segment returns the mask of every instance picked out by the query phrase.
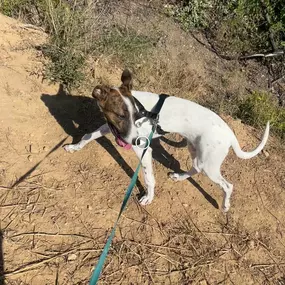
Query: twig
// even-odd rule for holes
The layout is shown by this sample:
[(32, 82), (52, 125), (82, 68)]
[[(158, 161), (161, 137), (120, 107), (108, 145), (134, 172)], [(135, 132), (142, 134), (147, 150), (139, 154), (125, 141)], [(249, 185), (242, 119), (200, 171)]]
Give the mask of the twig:
[[(156, 220), (154, 221), (158, 224), (158, 228), (155, 227), (155, 226), (139, 221), (130, 217), (128, 217), (123, 214), (120, 216), (128, 220), (130, 220), (137, 223), (141, 224), (145, 226), (148, 226), (155, 230), (159, 231), (161, 234), (165, 236), (165, 233), (163, 232), (162, 231), (159, 227), (159, 225), (157, 221)], [(117, 213), (118, 213), (120, 212), (114, 209), (110, 208), (112, 210)]]
[(190, 270), (192, 270), (196, 268), (207, 266), (215, 263), (210, 261), (202, 264), (198, 264), (194, 266), (190, 266), (182, 269), (175, 269), (170, 271), (166, 271), (156, 270), (151, 272), (154, 273), (161, 273), (165, 275), (171, 275), (173, 273), (177, 273), (177, 272), (179, 273), (184, 272)]
[(94, 238), (80, 234), (65, 234), (55, 233), (39, 232), (29, 232), (25, 233), (21, 233), (10, 236), (10, 238), (12, 238), (24, 236), (36, 235), (39, 236), (51, 236), (53, 237), (64, 236), (71, 237), (69, 236), (85, 238), (89, 239), (94, 240)]
[(23, 203), (9, 204), (0, 205), (0, 208), (5, 208), (18, 206), (25, 205), (34, 205), (38, 203), (34, 202), (30, 202), (32, 203), (27, 204), (29, 203)]
[(59, 257), (62, 257), (71, 253), (76, 252), (74, 251), (81, 252), (101, 252), (101, 249), (80, 249), (74, 248), (76, 249), (69, 250), (62, 253), (59, 253), (51, 257), (42, 259), (43, 260), (37, 261), (33, 261), (23, 265), (13, 270), (8, 271), (3, 274), (6, 277), (18, 274), (24, 273), (27, 271), (33, 270), (40, 266), (53, 260)]
[(151, 279), (153, 283), (154, 285), (155, 283), (155, 282), (152, 275), (150, 270), (149, 270), (148, 266), (144, 260), (143, 263), (145, 266)]
[(284, 75), (276, 79), (271, 81), (271, 85), (277, 83), (281, 80), (285, 78), (285, 76)]
[(177, 264), (181, 265), (181, 264), (180, 262), (169, 258), (170, 257), (166, 255), (158, 252), (153, 251), (152, 253), (159, 256), (160, 257), (164, 259), (170, 263), (174, 265), (178, 265)]
[(208, 43), (211, 46), (208, 46), (194, 35), (195, 34), (191, 33), (192, 37), (199, 43), (205, 47), (209, 50), (214, 53), (219, 57), (223, 59), (230, 60), (245, 60), (257, 57), (262, 57), (264, 58), (277, 56), (284, 55), (284, 51), (282, 50), (278, 51), (277, 49), (273, 49), (274, 51), (275, 52), (263, 53), (258, 53), (250, 55), (244, 56), (233, 56), (220, 54), (214, 47), (210, 42), (207, 33), (206, 36)]
[(7, 132), (6, 134), (6, 138), (11, 148), (15, 151), (18, 156), (21, 156), (21, 154), (16, 150), (12, 144), (12, 142), (11, 142), (9, 137)]
[(174, 247), (165, 246), (150, 244), (137, 242), (135, 241), (131, 241), (129, 240), (128, 242), (134, 243), (141, 246), (152, 247), (158, 248), (171, 250), (182, 251), (187, 251), (192, 252), (192, 250), (186, 248)]
[(244, 237), (244, 236), (240, 234), (230, 233), (216, 232), (203, 231), (203, 233), (208, 234), (214, 234), (227, 236), (231, 236)]
[(256, 57), (264, 57), (264, 58), (277, 56), (284, 55), (284, 51), (276, 51), (276, 52), (264, 54), (263, 53), (259, 53), (246, 56), (239, 56), (238, 59), (248, 59)]
[[(269, 267), (276, 266), (278, 265), (275, 263), (270, 263), (268, 264), (254, 264), (250, 265), (250, 268), (254, 268)], [(285, 265), (285, 262), (277, 264), (280, 265), (278, 266), (282, 265), (281, 266)]]
[(31, 24), (24, 24), (19, 27), (21, 28), (29, 30), (27, 29), (33, 29), (38, 31), (45, 32), (43, 28), (35, 26)]
[(8, 190), (12, 189), (12, 188), (8, 186), (4, 186), (0, 185), (0, 189), (4, 190)]

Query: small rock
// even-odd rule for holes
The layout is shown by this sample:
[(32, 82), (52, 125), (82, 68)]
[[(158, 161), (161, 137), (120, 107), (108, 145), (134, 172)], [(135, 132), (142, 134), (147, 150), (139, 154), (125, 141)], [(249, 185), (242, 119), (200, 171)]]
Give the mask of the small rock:
[(207, 281), (206, 280), (202, 280), (201, 282), (200, 280), (200, 285), (208, 285)]
[(181, 204), (184, 205), (182, 206), (187, 208), (189, 205), (185, 203)]
[(247, 243), (249, 249), (254, 249), (255, 247), (255, 241), (253, 240), (249, 240)]
[(43, 151), (46, 151), (44, 152), (48, 151), (48, 150), (46, 146), (44, 146), (43, 149)]
[(77, 259), (77, 255), (75, 254), (72, 254), (68, 255), (67, 261), (68, 260), (69, 261), (73, 261)]
[(92, 206), (88, 205), (87, 204), (87, 209), (90, 210), (92, 210)]
[(30, 162), (33, 161), (32, 155), (29, 155), (27, 158)]
[(269, 157), (269, 153), (265, 150), (262, 151), (266, 158)]

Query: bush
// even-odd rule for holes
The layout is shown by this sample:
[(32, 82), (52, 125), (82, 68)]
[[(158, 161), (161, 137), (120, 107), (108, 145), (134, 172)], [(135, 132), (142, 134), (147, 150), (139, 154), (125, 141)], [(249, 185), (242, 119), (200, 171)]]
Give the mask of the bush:
[(228, 1), (210, 0), (209, 1), (203, 0), (186, 0), (180, 1), (180, 5), (173, 6), (168, 11), (173, 17), (181, 23), (183, 27), (187, 29), (200, 28), (204, 29), (215, 43), (216, 48), (222, 51), (235, 52), (239, 54), (246, 53), (265, 51), (271, 48), (276, 49), (283, 47), (285, 38), (285, 6), (282, 0), (232, 0)]
[(9, 16), (20, 17), (28, 22), (42, 26), (49, 34), (48, 42), (42, 47), (43, 54), (48, 59), (45, 65), (45, 69), (44, 78), (54, 82), (62, 83), (68, 90), (79, 87), (82, 82), (85, 78), (85, 64), (88, 57), (100, 55), (112, 55), (120, 61), (124, 65), (133, 65), (146, 57), (150, 49), (155, 44), (156, 39), (137, 34), (134, 30), (129, 30), (118, 27), (108, 27), (102, 30), (97, 28), (98, 18), (96, 18), (96, 2), (87, 5), (83, 0), (79, 1), (73, 0), (68, 1), (52, 0), (2, 0), (0, 7), (0, 11)]
[(64, 84), (69, 90), (73, 87), (77, 87), (84, 78), (83, 68), (90, 46), (87, 42), (85, 37), (88, 31), (86, 23), (87, 19), (86, 7), (79, 1), (69, 1), (69, 2), (57, 0), (40, 0), (36, 1), (32, 0), (3, 0), (0, 6), (0, 10), (6, 15), (14, 17), (19, 17), (28, 22), (34, 24), (44, 27), (50, 36), (47, 43), (42, 48), (43, 54), (49, 60), (45, 64), (45, 72), (44, 77), (54, 82), (58, 82)]
[(172, 11), (167, 11), (169, 12), (173, 15), (175, 19), (179, 21), (186, 30), (188, 29), (195, 28), (204, 28), (208, 26), (209, 20), (210, 8), (211, 10), (213, 1), (201, 0), (193, 0), (189, 1), (183, 1), (181, 5), (173, 7)]
[(84, 64), (93, 43), (86, 40), (89, 32), (86, 24), (88, 15), (84, 6), (69, 5), (63, 2), (59, 3), (55, 6), (51, 0), (47, 0), (49, 12), (46, 15), (46, 23), (50, 36), (47, 43), (43, 47), (43, 53), (49, 60), (45, 67), (45, 77), (53, 82), (58, 82), (63, 84), (69, 89), (74, 87), (78, 87), (84, 78)]
[(272, 131), (282, 138), (285, 139), (285, 109), (279, 106), (278, 105), (277, 101), (274, 101), (271, 94), (263, 92), (254, 92), (244, 100), (240, 102), (238, 107), (238, 111), (236, 115), (245, 122), (256, 127), (264, 127), (267, 121), (270, 121)]
[(42, 26), (46, 26), (46, 16), (48, 12), (48, 4), (50, 1), (53, 5), (57, 5), (59, 2), (59, 0), (36, 0), (38, 1), (30, 0), (1, 0), (0, 5), (0, 11), (5, 15), (16, 18), (20, 18), (24, 21), (35, 25)]

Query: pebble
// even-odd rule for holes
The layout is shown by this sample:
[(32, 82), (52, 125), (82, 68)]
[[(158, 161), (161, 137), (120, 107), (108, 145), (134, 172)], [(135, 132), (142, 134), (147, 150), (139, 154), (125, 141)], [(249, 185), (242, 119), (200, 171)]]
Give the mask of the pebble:
[(69, 261), (73, 261), (77, 259), (77, 255), (75, 254), (72, 254), (68, 255), (67, 261), (68, 260)]
[(247, 243), (247, 244), (249, 248), (250, 249), (254, 249), (255, 247), (255, 241), (253, 240), (249, 240)]

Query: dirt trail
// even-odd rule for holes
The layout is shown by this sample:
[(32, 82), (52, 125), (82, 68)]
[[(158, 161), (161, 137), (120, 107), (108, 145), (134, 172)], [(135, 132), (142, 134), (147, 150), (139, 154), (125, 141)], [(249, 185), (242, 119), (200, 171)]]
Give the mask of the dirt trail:
[[(41, 80), (42, 65), (40, 55), (34, 47), (45, 41), (46, 35), (0, 14), (0, 110), (0, 132), (0, 207), (3, 253), (1, 258), (7, 284), (87, 284), (96, 261), (118, 213), (124, 193), (137, 162), (135, 155), (116, 146), (111, 136), (90, 144), (82, 151), (72, 154), (66, 154), (60, 146), (101, 124), (102, 119), (91, 97), (68, 96), (58, 91), (58, 86), (49, 85)], [(285, 283), (285, 212), (285, 157), (274, 139), (270, 138), (267, 148), (268, 158), (263, 153), (250, 160), (240, 160), (231, 152), (223, 166), (225, 177), (234, 184), (231, 210), (226, 218), (221, 211), (222, 191), (202, 174), (197, 176), (195, 180), (175, 183), (167, 179), (167, 171), (188, 168), (191, 162), (185, 147), (175, 148), (162, 141), (154, 143), (156, 196), (152, 204), (144, 208), (139, 205), (134, 193), (120, 223), (100, 284), (219, 284), (278, 284)], [(225, 118), (235, 131), (243, 149), (250, 150), (258, 144), (261, 133), (230, 118)], [(168, 138), (181, 141), (173, 135)], [(119, 78), (114, 78), (115, 85)]]

